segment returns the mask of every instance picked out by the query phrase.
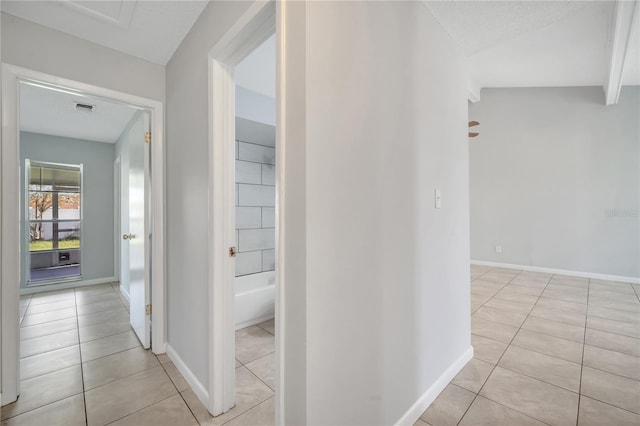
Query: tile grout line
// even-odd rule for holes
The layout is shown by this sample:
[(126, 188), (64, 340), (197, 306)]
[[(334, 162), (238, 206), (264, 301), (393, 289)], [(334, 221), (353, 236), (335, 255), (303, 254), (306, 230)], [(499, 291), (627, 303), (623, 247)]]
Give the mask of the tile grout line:
[[(33, 357), (46, 354), (47, 353), (59, 350), (66, 349), (73, 346), (79, 346), (80, 342), (71, 344), (65, 346), (57, 347), (53, 349), (49, 349), (42, 352), (34, 353), (30, 355), (24, 356), (20, 355), (20, 359), (24, 359)], [(47, 337), (55, 335), (61, 333), (67, 333), (75, 331), (77, 332), (77, 329), (70, 329), (57, 333), (59, 332), (49, 334), (34, 338), (34, 339), (42, 337)], [(33, 339), (27, 339), (19, 343), (31, 341)]]
[[(264, 328), (258, 324), (256, 324), (257, 326), (266, 332), (274, 336), (275, 336), (275, 333), (273, 333), (270, 331)], [(267, 321), (269, 321), (268, 319)]]
[(632, 284), (631, 286), (633, 290), (636, 295), (636, 297), (640, 303), (640, 294), (638, 290), (639, 289), (635, 289), (637, 288)]
[[(609, 348), (590, 343), (591, 344), (584, 344), (598, 349), (599, 349), (627, 356), (632, 357), (638, 358), (640, 361), (640, 357), (639, 355), (635, 355), (627, 352), (623, 352)], [(607, 371), (608, 373), (616, 375), (623, 377), (627, 377), (637, 381), (640, 381), (639, 379), (635, 379), (631, 377), (625, 376)], [(601, 371), (605, 371), (607, 370), (603, 370), (593, 367), (589, 366), (587, 367), (597, 369)], [(624, 337), (628, 337), (629, 336), (617, 335), (618, 336)], [(601, 331), (599, 330), (594, 330), (597, 331)]]
[[(568, 360), (532, 349), (519, 346), (513, 343), (515, 336), (510, 343), (508, 343), (487, 337), (478, 335), (479, 336), (498, 343), (508, 344), (506, 349), (505, 347), (505, 354), (508, 347), (514, 346), (517, 348), (543, 355), (576, 365), (583, 365), (576, 362)], [(541, 379), (505, 366), (500, 366), (502, 368), (532, 379), (558, 388), (572, 393), (580, 395), (580, 393)], [(534, 333), (556, 338), (575, 343), (582, 344), (584, 349), (584, 342), (577, 342), (546, 334), (524, 329), (526, 331), (530, 331)], [(606, 372), (606, 373), (634, 380), (634, 379), (594, 367), (589, 367), (596, 370)], [(491, 362), (478, 358), (478, 359), (487, 363), (492, 364)], [(523, 328), (519, 328), (516, 334)], [(495, 322), (497, 324), (506, 325), (504, 324)], [(499, 362), (502, 357), (497, 361)], [(496, 363), (495, 366), (498, 366)]]
[[(634, 325), (635, 326), (640, 326), (640, 324), (632, 322), (615, 319), (605, 317), (594, 314), (592, 314), (593, 316), (594, 317), (618, 323)], [(632, 336), (628, 336), (623, 334), (612, 332), (609, 333), (621, 335), (629, 337), (634, 337)], [(623, 312), (627, 312), (632, 313), (631, 311), (621, 311)], [(606, 330), (601, 330), (599, 331), (603, 331), (607, 332)], [(588, 327), (591, 328), (593, 327)], [(595, 329), (598, 330), (600, 329)]]
[[(33, 296), (31, 295), (28, 300), (27, 305), (26, 303), (25, 309), (23, 314), (19, 316), (19, 328), (23, 327), (22, 326), (22, 323), (27, 313), (30, 306), (31, 306), (31, 302), (33, 298)], [(20, 299), (19, 301), (19, 305), (18, 307), (20, 312), (21, 305), (20, 307)]]
[[(473, 399), (460, 418), (457, 423), (458, 426), (461, 421), (462, 421), (473, 404), (477, 398), (484, 385), (484, 382), (480, 389), (478, 389), (477, 393), (476, 391)], [(470, 322), (472, 321), (471, 316), (487, 303), (487, 302), (493, 298), (495, 294), (496, 294), (504, 288), (509, 283), (505, 283), (503, 287), (502, 287), (498, 290), (477, 308), (475, 311), (471, 312), (470, 317)], [(479, 279), (494, 268), (488, 270), (474, 279), (470, 279), (470, 286), (471, 288), (471, 283), (476, 280)], [(486, 381), (492, 373), (495, 368), (495, 364), (487, 377)], [(513, 281), (514, 278), (519, 275), (521, 271), (513, 277), (509, 282)], [(472, 330), (470, 334), (473, 334)], [(419, 417), (422, 418), (422, 415)], [(474, 357), (475, 359), (475, 354)]]
[[(80, 365), (80, 363), (78, 364), (69, 365), (64, 367), (63, 367), (44, 373), (33, 376), (26, 379), (21, 379), (21, 381), (26, 381), (34, 379), (39, 378), (46, 375), (56, 373), (66, 369), (70, 369), (75, 366)], [(65, 349), (72, 347), (73, 346), (62, 348)], [(72, 345), (74, 346), (78, 346), (78, 350), (80, 350), (78, 345)], [(45, 354), (48, 352), (45, 352), (39, 355)]]
[[(5, 421), (11, 418), (16, 417), (52, 404), (59, 402), (63, 400), (80, 394), (78, 393), (59, 400), (52, 401), (48, 403), (38, 407), (33, 408), (22, 413), (17, 414), (14, 416), (8, 417)], [(29, 378), (24, 380), (29, 380), (44, 376), (45, 375), (55, 373), (62, 370), (71, 368), (76, 365), (65, 367), (52, 371), (35, 376)], [(81, 376), (83, 389), (82, 392), (84, 401), (84, 380), (82, 372), (82, 366), (80, 346), (79, 337), (78, 333), (78, 348), (80, 360)], [(65, 349), (77, 345), (70, 345), (60, 348), (58, 348), (40, 353), (31, 355), (32, 356), (42, 355), (56, 350)], [(34, 299), (32, 294), (27, 305), (27, 309), (31, 305), (31, 301)], [(74, 303), (74, 307), (78, 307), (75, 303), (75, 287), (73, 290), (74, 297), (73, 298)], [(41, 336), (36, 337), (34, 338), (49, 336), (57, 333), (51, 333)], [(46, 324), (53, 321), (48, 321), (43, 323), (37, 324), (33, 324), (35, 325)], [(73, 316), (68, 318), (64, 318), (61, 320), (68, 320), (74, 318)], [(73, 331), (73, 329), (60, 331), (65, 332)], [(85, 405), (85, 424), (86, 422), (86, 403)], [(75, 317), (77, 323), (77, 311)], [(26, 316), (26, 309), (23, 317)], [(76, 332), (78, 329), (76, 323)], [(70, 309), (73, 307), (65, 308), (66, 309)], [(30, 338), (25, 340), (31, 340)]]
[[(51, 309), (40, 312), (33, 313), (27, 314), (28, 310), (29, 309), (25, 310), (25, 314), (24, 316), (28, 315), (32, 315), (44, 313), (53, 312), (65, 309), (69, 309), (73, 307), (71, 306), (67, 306), (65, 307), (58, 308), (54, 309)], [(41, 306), (49, 304), (50, 303), (43, 303), (45, 304), (32, 305), (35, 306)], [(31, 306), (31, 302), (28, 303), (28, 308), (32, 307)], [(57, 303), (62, 302), (64, 301), (60, 301), (56, 302), (49, 302), (52, 303)], [(74, 304), (75, 306), (75, 302), (74, 300)], [(69, 301), (71, 300), (70, 298)]]
[[(577, 362), (546, 353), (538, 350), (518, 345), (517, 343), (502, 341), (494, 338), (481, 335), (472, 332), (471, 334), (499, 343), (506, 344), (509, 346), (514, 345), (515, 347), (533, 352), (553, 358), (578, 365), (580, 365)], [(544, 336), (558, 339), (573, 343), (582, 344), (583, 346), (587, 343), (580, 342), (532, 330), (520, 328), (516, 333), (517, 334), (520, 329), (536, 334)], [(631, 354), (604, 347), (598, 346), (594, 344), (588, 344), (590, 346), (628, 356), (639, 358), (638, 356)], [(590, 366), (588, 367), (614, 375), (638, 381), (640, 380), (627, 376)], [(525, 374), (518, 372), (518, 374), (522, 374), (540, 381), (551, 384), (557, 387), (563, 388), (562, 387)], [(510, 325), (483, 319), (485, 321), (500, 325), (515, 327)], [(478, 359), (490, 364), (492, 362), (479, 358)], [(539, 318), (538, 316), (533, 318)], [(622, 337), (628, 337), (627, 335)], [(509, 368), (505, 367), (501, 367), (504, 368)]]
[(576, 426), (580, 425), (579, 424), (580, 412), (580, 405), (582, 397), (582, 382), (584, 367), (584, 358), (586, 343), (587, 321), (589, 309), (589, 305), (590, 289), (591, 280), (592, 279), (588, 278), (587, 285), (587, 309), (585, 313), (584, 335), (583, 339), (582, 352), (582, 357), (580, 369), (580, 377), (578, 393), (578, 403), (576, 419)]
[[(139, 409), (124, 416), (113, 420), (105, 424), (104, 426), (107, 426), (133, 415), (153, 406), (176, 396), (176, 395), (171, 395), (171, 396), (155, 402), (150, 405), (147, 406)], [(189, 410), (196, 421), (199, 425), (199, 423), (191, 411), (190, 407)], [(185, 400), (185, 404), (186, 404), (188, 408), (188, 405)], [(178, 395), (180, 395), (180, 392), (178, 391)]]
[[(87, 425), (88, 421), (86, 401), (86, 388), (84, 382), (84, 373), (82, 360), (81, 345), (79, 333), (79, 316), (77, 312), (76, 295), (76, 288), (73, 289), (73, 297), (76, 315), (71, 317), (62, 319), (63, 320), (70, 320), (75, 318), (76, 322), (76, 328), (75, 328), (78, 338), (78, 344), (55, 349), (32, 355), (33, 356), (42, 355), (50, 352), (75, 346), (78, 346), (79, 356), (80, 361), (79, 364), (81, 370), (82, 390), (85, 418), (85, 425)], [(68, 398), (80, 395), (80, 392), (62, 399), (53, 401), (38, 407), (35, 407), (22, 413), (17, 414), (4, 420), (22, 415), (27, 413), (59, 402)], [(54, 373), (58, 371), (75, 367), (75, 365), (65, 367), (27, 379), (28, 380), (43, 376), (44, 375)], [(39, 337), (49, 336), (57, 333), (50, 333)], [(110, 354), (96, 359), (95, 360), (101, 359), (114, 354)], [(63, 332), (68, 332), (73, 331), (73, 329), (60, 331)], [(132, 349), (131, 348), (116, 352), (119, 353)], [(45, 324), (53, 321), (48, 321), (40, 324)], [(70, 307), (66, 309), (71, 309), (74, 307)], [(115, 334), (121, 334), (120, 332)], [(99, 340), (98, 338), (93, 340)], [(29, 304), (31, 301), (30, 297)], [(52, 320), (57, 321), (59, 320)]]
[[(79, 343), (86, 343), (93, 342), (97, 340), (103, 339), (108, 337), (112, 337), (117, 335), (127, 333), (134, 330), (130, 329), (129, 330), (121, 331), (95, 338), (81, 342)], [(123, 351), (118, 351), (121, 352)]]
[[(183, 394), (183, 392), (186, 392), (186, 390), (182, 392), (178, 391), (178, 394), (187, 407), (191, 414), (194, 418), (197, 424), (199, 425), (201, 424), (197, 417), (193, 411), (193, 410), (189, 404), (186, 400)], [(191, 390), (191, 387), (189, 387), (189, 390)], [(175, 383), (174, 386), (175, 388)], [(209, 415), (208, 411), (207, 412)]]
[[(500, 402), (491, 399), (483, 395), (476, 395), (467, 409), (458, 423), (459, 424), (467, 413), (473, 403), (477, 397), (483, 398), (491, 402), (511, 410), (515, 411), (523, 416), (542, 424), (549, 425), (527, 414), (522, 413)], [(449, 383), (453, 385), (469, 392), (474, 393), (474, 392), (460, 385), (451, 382)], [(419, 418), (422, 420), (422, 416)], [(430, 424), (425, 421), (425, 423)]]
[[(520, 274), (518, 272), (511, 280), (506, 283), (499, 289), (494, 293), (488, 297), (488, 299), (483, 302), (478, 308), (474, 310), (471, 314), (472, 315), (476, 312), (481, 308), (485, 306), (485, 304), (491, 300), (498, 293), (508, 285), (514, 278)], [(491, 271), (492, 270), (488, 270), (488, 271), (482, 274), (478, 277), (474, 279), (473, 279), (469, 282), (472, 282), (476, 280), (481, 279), (482, 276)], [(480, 295), (483, 296), (487, 296), (485, 295)], [(501, 284), (503, 283), (498, 283)], [(477, 294), (479, 293), (474, 293)]]
[[(563, 390), (565, 390), (578, 395), (578, 402), (579, 400), (582, 395), (579, 389), (579, 392), (572, 391), (563, 387), (559, 386), (556, 384), (550, 383), (535, 377), (530, 376), (526, 374), (504, 367), (501, 367), (509, 370), (521, 375), (543, 383), (545, 383)], [(626, 409), (598, 399), (596, 398), (588, 397), (594, 400), (615, 408), (618, 409), (634, 414), (638, 414), (634, 412)], [(600, 369), (601, 368), (589, 367), (596, 370), (606, 372), (606, 373), (625, 378), (632, 380), (636, 380), (635, 379), (615, 373)], [(559, 358), (552, 355), (542, 353), (531, 349), (526, 348), (522, 348), (525, 349), (530, 350), (533, 352), (539, 353), (555, 358), (563, 360), (561, 359), (563, 358)], [(587, 298), (590, 298), (589, 297), (590, 278), (587, 284)], [(583, 358), (584, 356), (584, 349), (586, 345), (586, 338), (584, 342), (574, 342), (577, 343), (582, 343), (583, 347)], [(619, 353), (626, 355), (629, 355), (627, 354), (622, 352), (618, 352), (611, 349), (606, 348), (602, 348), (604, 349)], [(585, 330), (584, 332), (586, 337), (586, 330), (587, 313), (585, 313)], [(507, 348), (505, 349), (505, 353), (508, 348), (513, 345), (513, 340), (512, 338), (512, 342), (508, 344)], [(497, 340), (486, 337), (487, 339), (492, 340), (496, 342), (502, 343), (506, 343)], [(485, 396), (482, 396), (500, 405), (505, 405), (490, 399)], [(549, 280), (547, 284), (551, 283), (552, 279), (555, 274), (553, 274)], [(494, 372), (493, 371), (497, 365), (497, 362), (488, 377)], [(538, 298), (538, 301), (541, 297), (542, 299), (542, 293), (544, 292), (544, 288), (543, 291)], [(484, 383), (483, 385), (477, 394), (478, 396), (480, 392), (484, 386)], [(578, 406), (578, 411), (576, 414), (578, 417), (579, 413), (579, 404)], [(571, 361), (565, 360), (563, 361), (571, 362), (575, 364), (578, 364), (576, 363)], [(526, 319), (525, 317), (525, 323), (527, 318), (528, 319), (530, 315), (527, 315)], [(582, 369), (584, 364), (582, 362), (581, 365), (581, 371)], [(520, 328), (516, 333), (516, 336), (519, 331), (520, 331), (521, 327)], [(534, 303), (534, 307), (539, 302)], [(553, 299), (556, 300), (562, 301), (563, 300), (557, 299)], [(569, 341), (573, 342), (573, 341), (565, 339), (563, 339)], [(496, 321), (496, 324), (503, 324), (501, 323), (497, 323)], [(539, 334), (543, 334), (544, 336), (544, 333), (537, 333)], [(626, 336), (622, 335), (625, 337), (629, 337), (630, 336)], [(515, 345), (515, 346), (519, 348), (519, 346)], [(514, 408), (508, 407), (506, 407), (512, 409)], [(562, 339), (561, 337), (557, 337), (558, 338)], [(527, 414), (522, 413), (520, 413), (525, 415)], [(545, 286), (545, 290), (546, 288), (548, 286)], [(556, 336), (550, 336), (552, 337), (556, 337)], [(515, 410), (516, 411), (520, 412), (521, 411)], [(492, 298), (494, 297), (496, 296), (492, 296)], [(633, 356), (635, 355), (631, 355), (629, 356)], [(500, 360), (498, 360), (499, 364)], [(530, 416), (527, 415), (529, 418)], [(486, 320), (489, 321), (491, 320)], [(480, 336), (483, 337), (485, 336)], [(515, 340), (515, 335), (514, 338)], [(474, 400), (475, 402), (475, 397)]]
[(235, 417), (224, 422), (221, 426), (223, 426), (234, 420), (235, 420), (239, 417), (246, 414), (247, 413), (251, 410), (259, 406), (264, 404), (273, 398), (275, 398), (275, 395), (274, 395), (270, 397), (261, 402), (247, 410), (238, 416)]
[[(29, 358), (40, 355), (55, 351), (69, 348), (73, 346), (79, 346), (83, 343), (95, 342), (96, 340), (105, 339), (109, 337), (117, 336), (119, 334), (123, 334), (128, 333), (133, 330), (127, 330), (105, 336), (99, 337), (83, 342), (79, 341), (80, 337), (78, 337), (78, 343), (76, 344), (61, 347), (57, 348), (31, 355), (22, 358)], [(128, 351), (136, 348), (134, 347), (126, 349), (106, 355), (87, 361), (88, 362), (92, 362), (113, 355)], [(32, 338), (35, 339), (42, 337), (51, 336), (58, 333), (57, 332), (48, 334)], [(44, 373), (37, 376), (31, 377), (27, 380), (37, 377), (42, 376), (50, 373)], [(64, 330), (59, 333), (62, 333), (72, 331), (75, 329), (70, 329), (68, 330)], [(64, 367), (57, 370), (51, 371), (54, 372), (68, 367)], [(79, 333), (80, 329), (76, 327), (75, 331), (76, 329)], [(25, 342), (32, 339), (25, 339)]]
[[(58, 312), (63, 310), (67, 310), (74, 309), (77, 313), (66, 318), (60, 318), (52, 320), (45, 321), (38, 323), (28, 325), (25, 327), (45, 324), (54, 321), (62, 320), (72, 318), (75, 316), (85, 316), (117, 309), (119, 308), (108, 308), (103, 310), (92, 312), (82, 314), (78, 313), (77, 306), (88, 306), (107, 302), (106, 301), (96, 302), (87, 304), (83, 304), (79, 305), (74, 301), (74, 306), (69, 306), (67, 307), (40, 312), (28, 314), (26, 309), (23, 318), (30, 316), (48, 314), (54, 312)], [(41, 306), (46, 304), (33, 305), (36, 306)], [(31, 307), (31, 302), (29, 302), (28, 307)], [(112, 300), (119, 300), (117, 297)], [(51, 303), (57, 303), (56, 301)]]
[[(272, 391), (273, 391), (275, 395), (275, 389), (272, 389), (267, 383), (245, 364), (243, 366), (254, 376)], [(247, 363), (248, 364), (268, 356), (275, 353), (275, 351), (274, 351), (253, 360)], [(241, 367), (236, 367), (239, 368)]]
[[(531, 313), (539, 301), (542, 295), (552, 280), (552, 279), (555, 274), (551, 274), (547, 280), (547, 282), (537, 298), (536, 302), (534, 303), (515, 333), (513, 337), (507, 345), (503, 353), (493, 366), (493, 368), (480, 388), (469, 406), (461, 418), (458, 422), (458, 425), (467, 413), (471, 406), (475, 401), (491, 376), (509, 348), (511, 347), (516, 337), (522, 328), (522, 326), (530, 316)], [(506, 407), (528, 417), (546, 424), (545, 422), (537, 418), (535, 418), (514, 408), (506, 406), (483, 395), (483, 397), (493, 402)], [(551, 385), (570, 392), (568, 389), (558, 386), (527, 375), (501, 366), (501, 367), (537, 381)], [(512, 281), (524, 271), (520, 271), (513, 279), (508, 282), (505, 286), (512, 282)], [(496, 341), (498, 340), (490, 339)], [(516, 347), (520, 347), (516, 345)]]
[(80, 341), (79, 324), (78, 316), (77, 311), (77, 292), (74, 288), (74, 299), (76, 310), (76, 316), (77, 328), (76, 328), (78, 339), (78, 347), (80, 364), (82, 391), (84, 409), (85, 425), (89, 426), (88, 425), (88, 417), (86, 397), (85, 386), (84, 373), (82, 359), (82, 349)]
[[(522, 325), (526, 320), (528, 317), (528, 313), (527, 315), (514, 335), (511, 339), (510, 341), (505, 348), (505, 349), (500, 357), (492, 367), (492, 368), (487, 377), (480, 388), (475, 394), (473, 399), (463, 414), (458, 421), (457, 424), (458, 425), (466, 415), (473, 404), (480, 395), (480, 393), (484, 387), (486, 383), (495, 370), (495, 369), (502, 358), (513, 341), (514, 340)], [(505, 284), (498, 292), (502, 290), (501, 289), (505, 287), (524, 271), (519, 271), (513, 278), (506, 283)], [(530, 417), (530, 416), (517, 410), (513, 410), (528, 417)], [(537, 303), (537, 301), (533, 305), (529, 311), (530, 312), (534, 308)], [(549, 281), (550, 281), (551, 277), (550, 276), (545, 287), (547, 286)], [(490, 297), (488, 301), (492, 299), (495, 295)], [(538, 296), (538, 300), (539, 298), (541, 296)], [(496, 401), (490, 400), (494, 402)]]

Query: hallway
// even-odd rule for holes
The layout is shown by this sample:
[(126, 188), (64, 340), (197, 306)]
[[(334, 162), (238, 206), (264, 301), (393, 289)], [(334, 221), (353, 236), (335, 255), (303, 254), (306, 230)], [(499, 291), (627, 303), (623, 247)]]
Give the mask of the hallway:
[(172, 425), (272, 424), (274, 417), (274, 331), (273, 320), (236, 332), (236, 350), (237, 406), (223, 415), (212, 418), (168, 357), (164, 355), (156, 356), (141, 347), (129, 324), (128, 304), (120, 295), (118, 284), (114, 283), (23, 296), (20, 301), (21, 341), (21, 395), (18, 401), (2, 408), (2, 426), (17, 425), (39, 426), (44, 425)]
[(475, 356), (443, 391), (415, 425), (445, 425), (636, 425), (640, 424), (640, 285), (473, 265), (471, 269), (471, 338)]

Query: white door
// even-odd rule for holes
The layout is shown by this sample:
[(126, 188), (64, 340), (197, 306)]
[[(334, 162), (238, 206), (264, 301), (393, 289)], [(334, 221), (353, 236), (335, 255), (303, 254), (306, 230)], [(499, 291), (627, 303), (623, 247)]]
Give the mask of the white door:
[(149, 144), (145, 142), (145, 133), (150, 130), (149, 116), (148, 112), (142, 112), (138, 120), (131, 128), (129, 137), (128, 152), (129, 161), (128, 168), (128, 215), (125, 213), (128, 224), (128, 232), (122, 236), (128, 246), (128, 253), (126, 261), (128, 261), (128, 274), (130, 303), (130, 323), (144, 348), (150, 348), (150, 295), (150, 283), (148, 253), (150, 246), (149, 241), (150, 229), (148, 196), (150, 192), (149, 165)]

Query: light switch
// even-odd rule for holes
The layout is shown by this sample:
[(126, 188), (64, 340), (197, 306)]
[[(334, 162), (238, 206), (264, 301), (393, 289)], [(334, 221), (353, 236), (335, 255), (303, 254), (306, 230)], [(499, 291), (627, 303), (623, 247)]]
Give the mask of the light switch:
[(441, 207), (441, 193), (440, 189), (435, 189), (435, 207), (436, 209), (440, 209)]

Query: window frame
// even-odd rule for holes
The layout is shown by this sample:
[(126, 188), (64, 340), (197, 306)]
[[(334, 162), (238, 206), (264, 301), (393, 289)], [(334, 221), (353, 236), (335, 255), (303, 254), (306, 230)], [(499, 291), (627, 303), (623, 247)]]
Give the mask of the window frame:
[[(76, 281), (82, 279), (83, 261), (84, 217), (84, 169), (82, 164), (59, 163), (29, 159), (25, 159), (24, 188), (24, 225), (23, 229), (25, 265), (26, 269), (25, 284), (29, 287), (49, 284), (56, 282)], [(78, 193), (80, 198), (78, 219), (58, 219), (52, 210), (52, 219), (31, 219), (30, 208), (30, 180), (31, 166), (63, 170), (70, 170), (79, 172), (79, 188)], [(79, 255), (79, 273), (69, 276), (49, 279), (31, 280), (31, 255), (34, 253), (51, 253), (70, 250), (77, 250)], [(52, 249), (40, 250), (31, 251), (29, 247), (31, 239), (30, 235), (31, 223), (50, 223), (54, 224), (52, 231)], [(78, 248), (57, 248), (55, 242), (59, 242), (59, 230), (56, 225), (62, 223), (79, 223), (80, 239)], [(51, 191), (54, 199), (59, 194), (73, 192), (67, 190), (57, 191), (53, 188)], [(54, 208), (57, 210), (57, 201)]]

